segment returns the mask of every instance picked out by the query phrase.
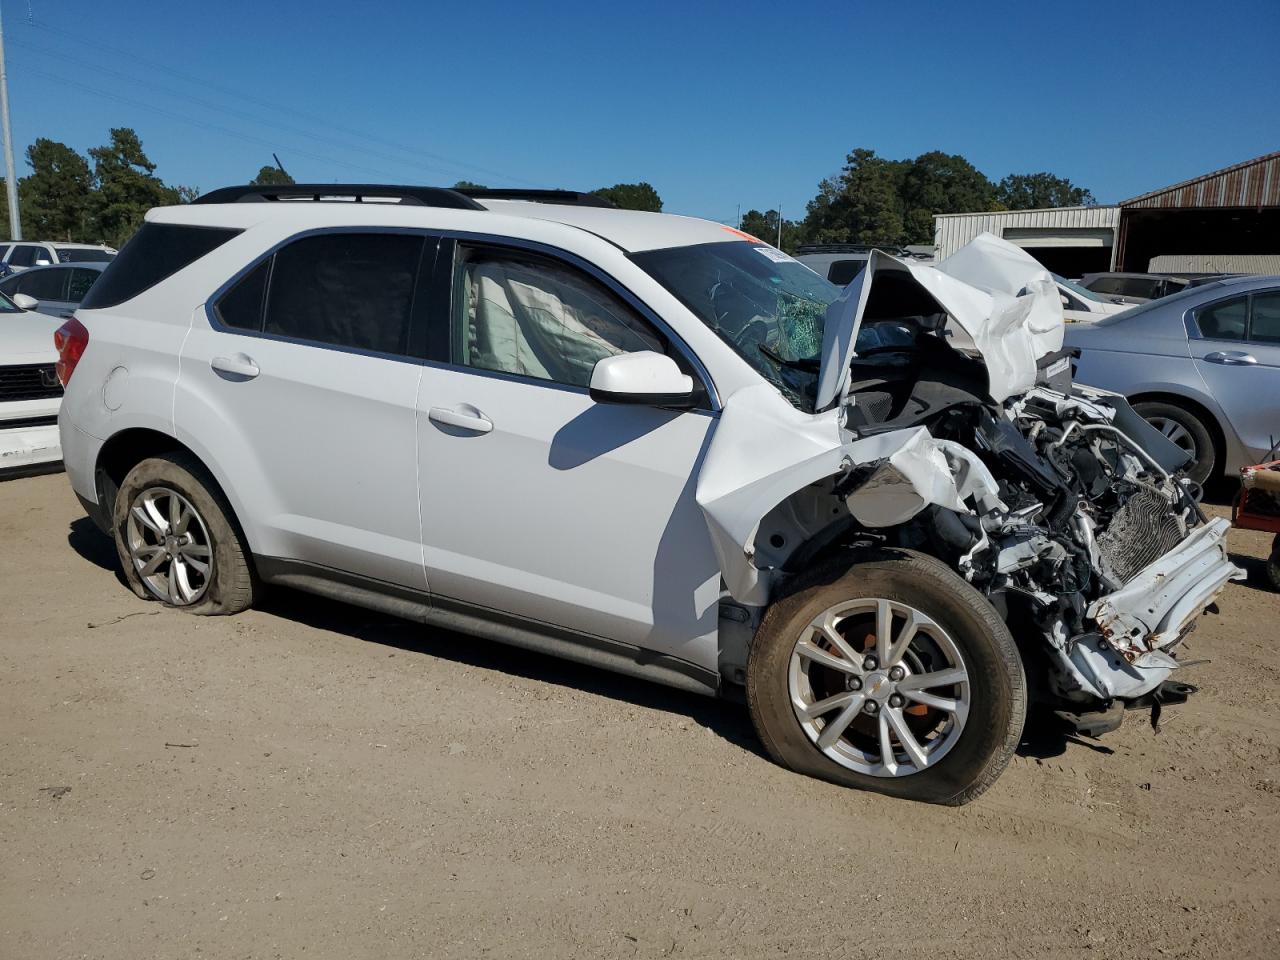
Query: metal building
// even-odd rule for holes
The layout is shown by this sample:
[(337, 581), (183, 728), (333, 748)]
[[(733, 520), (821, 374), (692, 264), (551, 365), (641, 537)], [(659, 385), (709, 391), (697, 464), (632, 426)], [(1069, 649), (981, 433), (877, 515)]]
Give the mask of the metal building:
[(1166, 272), (1201, 269), (1210, 272), (1246, 272), (1280, 254), (1280, 152), (1275, 152), (1121, 202), (1115, 253), (1116, 269), (1140, 272), (1158, 268), (1151, 266), (1156, 259)]
[(1110, 269), (1137, 272), (1275, 272), (1280, 259), (1280, 152), (1275, 152), (1129, 199), (1113, 206), (1073, 207), (1019, 211), (935, 215), (935, 242), (938, 258), (946, 257), (986, 230), (1025, 248), (1051, 270), (1069, 277)]
[(935, 242), (938, 258), (945, 258), (981, 233), (989, 232), (1025, 248), (1049, 269), (1069, 277), (1077, 277), (1084, 273), (1111, 269), (1120, 208), (1116, 206), (1090, 206), (982, 213), (935, 214)]

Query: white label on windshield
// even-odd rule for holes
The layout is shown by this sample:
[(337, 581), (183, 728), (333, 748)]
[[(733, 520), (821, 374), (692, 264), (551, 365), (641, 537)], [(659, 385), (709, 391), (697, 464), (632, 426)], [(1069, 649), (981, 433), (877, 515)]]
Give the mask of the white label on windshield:
[(768, 246), (757, 246), (753, 248), (754, 250), (773, 262), (778, 263), (793, 261), (793, 258), (779, 250)]

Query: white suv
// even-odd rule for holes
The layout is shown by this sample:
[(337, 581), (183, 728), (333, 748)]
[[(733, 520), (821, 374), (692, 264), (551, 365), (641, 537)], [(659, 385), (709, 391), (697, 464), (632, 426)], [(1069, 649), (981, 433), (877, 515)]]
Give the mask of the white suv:
[(60, 420), (66, 471), (85, 508), (113, 538), (135, 593), (196, 614), (231, 614), (250, 606), (263, 584), (282, 584), (705, 693), (742, 694), (770, 755), (791, 768), (841, 783), (932, 802), (964, 803), (994, 781), (1017, 744), (1030, 695), (1089, 733), (1115, 727), (1124, 708), (1185, 697), (1172, 650), (1237, 569), (1225, 557), (1225, 520), (1206, 521), (1177, 470), (1186, 457), (1113, 396), (1069, 386), (1059, 297), (1048, 274), (1016, 248), (987, 235), (936, 268), (877, 253), (843, 291), (755, 238), (704, 220), (613, 209), (586, 195), (325, 185), (221, 189), (190, 205), (155, 210), (58, 334), (66, 393)]
[(55, 242), (0, 241), (0, 268), (9, 273), (20, 272), (32, 267), (62, 263), (109, 262), (116, 256), (117, 251), (113, 248), (101, 245)]

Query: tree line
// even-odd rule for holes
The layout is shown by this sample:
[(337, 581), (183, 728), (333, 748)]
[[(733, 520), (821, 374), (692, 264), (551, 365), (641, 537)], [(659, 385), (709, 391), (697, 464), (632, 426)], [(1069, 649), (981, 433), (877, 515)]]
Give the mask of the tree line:
[[(944, 213), (1002, 211), (1096, 204), (1093, 193), (1049, 172), (1011, 174), (994, 183), (962, 156), (931, 150), (912, 159), (893, 160), (877, 156), (873, 150), (858, 148), (849, 153), (841, 171), (821, 182), (802, 219), (782, 221), (781, 248), (793, 252), (800, 244), (871, 244), (891, 247), (934, 242), (933, 215)], [(778, 210), (751, 210), (744, 215), (739, 228), (768, 242), (778, 242)]]
[[(792, 252), (801, 244), (841, 243), (895, 246), (933, 243), (933, 215), (941, 213), (1014, 210), (1094, 204), (1093, 193), (1049, 172), (1011, 174), (994, 183), (962, 156), (931, 150), (912, 159), (893, 160), (877, 156), (873, 150), (858, 148), (849, 153), (842, 170), (821, 182), (802, 219), (782, 221), (781, 247)], [(32, 172), (18, 181), (23, 236), (31, 239), (105, 243), (119, 248), (133, 233), (151, 207), (189, 202), (199, 193), (191, 187), (163, 183), (133, 128), (111, 128), (109, 143), (80, 154), (66, 144), (41, 137), (27, 148), (25, 158)], [(625, 209), (661, 212), (664, 204), (657, 190), (646, 181), (601, 187), (592, 192)], [(771, 243), (778, 241), (778, 210), (750, 210), (741, 218), (740, 229)], [(265, 185), (294, 183), (293, 178), (278, 166), (263, 166), (250, 183)], [(0, 190), (0, 223), (8, 223), (7, 196)], [(483, 188), (482, 184), (460, 180), (455, 187)]]
[[(155, 164), (148, 158), (134, 129), (112, 128), (108, 144), (90, 149), (85, 157), (64, 143), (40, 137), (26, 149), (25, 158), (32, 172), (18, 180), (19, 206), (23, 236), (30, 239), (102, 243), (118, 247), (138, 228), (148, 208), (190, 201), (198, 193), (193, 188), (166, 184), (155, 175)], [(6, 192), (0, 192), (0, 229), (7, 233), (9, 212)]]

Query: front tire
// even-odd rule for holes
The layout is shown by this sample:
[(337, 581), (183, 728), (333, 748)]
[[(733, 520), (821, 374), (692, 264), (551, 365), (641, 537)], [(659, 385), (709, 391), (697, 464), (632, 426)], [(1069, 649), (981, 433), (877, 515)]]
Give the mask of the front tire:
[(253, 602), (255, 585), (243, 539), (230, 510), (216, 483), (200, 463), (188, 455), (176, 452), (143, 460), (128, 472), (117, 493), (113, 518), (114, 539), (127, 583), (141, 599), (157, 600), (182, 611), (199, 615), (230, 615), (248, 608)]
[(959, 806), (977, 797), (999, 777), (1019, 741), (1026, 712), (1026, 684), (1021, 661), (1009, 630), (986, 599), (937, 560), (909, 551), (891, 551), (863, 562), (845, 563), (815, 571), (769, 608), (754, 641), (748, 662), (747, 699), (753, 722), (771, 758), (791, 769), (840, 784), (924, 802)]

